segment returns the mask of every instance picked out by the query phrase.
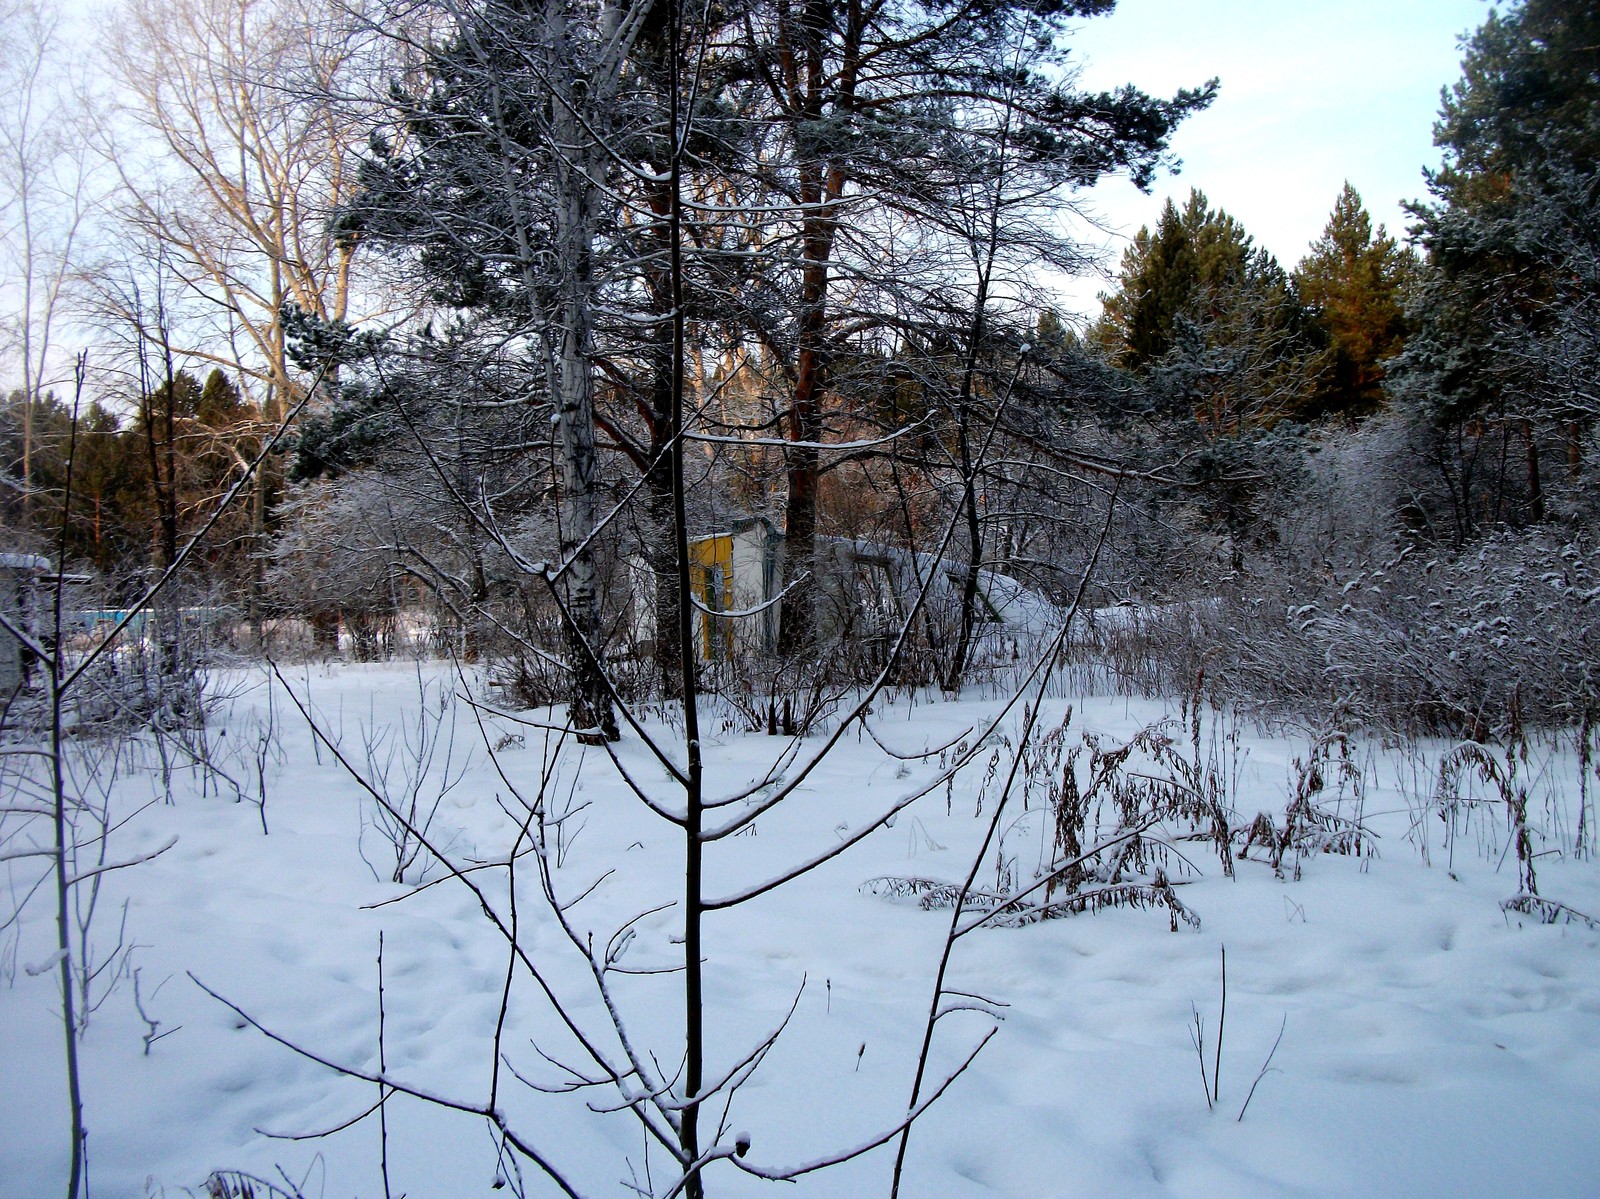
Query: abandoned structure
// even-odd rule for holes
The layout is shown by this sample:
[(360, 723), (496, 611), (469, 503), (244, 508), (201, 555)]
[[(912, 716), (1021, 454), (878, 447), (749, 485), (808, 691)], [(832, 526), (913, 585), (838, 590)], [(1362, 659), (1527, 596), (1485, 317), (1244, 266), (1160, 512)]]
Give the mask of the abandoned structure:
[[(53, 566), (49, 559), (38, 555), (18, 553), (0, 553), (0, 611), (11, 624), (32, 634), (36, 628), (40, 583), (52, 572)], [(16, 636), (0, 623), (0, 697), (14, 693), (27, 683), (32, 672), (33, 656)]]
[[(817, 606), (818, 630), (825, 641), (866, 640), (894, 635), (910, 616), (918, 595), (928, 589), (917, 622), (926, 644), (947, 644), (958, 626), (966, 564), (863, 540), (822, 536), (816, 540), (816, 585), (810, 594)], [(733, 521), (727, 530), (694, 538), (689, 542), (691, 585), (695, 601), (694, 640), (697, 654), (703, 661), (714, 662), (770, 654), (775, 649), (780, 617), (784, 536), (767, 518), (753, 517)], [(1006, 576), (979, 570), (979, 638), (1003, 632), (1014, 634), (1048, 624), (1055, 611), (1049, 601)], [(634, 641), (647, 652), (654, 638), (655, 620), (648, 601), (647, 566), (638, 558), (631, 561)]]

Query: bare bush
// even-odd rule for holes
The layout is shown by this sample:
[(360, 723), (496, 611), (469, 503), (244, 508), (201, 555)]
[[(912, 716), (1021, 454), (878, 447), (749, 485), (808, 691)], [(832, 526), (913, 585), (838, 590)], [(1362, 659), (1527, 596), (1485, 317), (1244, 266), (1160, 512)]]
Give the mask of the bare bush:
[[(416, 705), (403, 723), (361, 727), (365, 764), (364, 774), (377, 802), (363, 817), (359, 849), (376, 879), (386, 874), (392, 883), (423, 883), (436, 865), (430, 834), (441, 802), (464, 780), (469, 758), (456, 747), (456, 700), (450, 685), (429, 686), (418, 668)], [(382, 845), (382, 869), (366, 854), (367, 833), (371, 832)]]

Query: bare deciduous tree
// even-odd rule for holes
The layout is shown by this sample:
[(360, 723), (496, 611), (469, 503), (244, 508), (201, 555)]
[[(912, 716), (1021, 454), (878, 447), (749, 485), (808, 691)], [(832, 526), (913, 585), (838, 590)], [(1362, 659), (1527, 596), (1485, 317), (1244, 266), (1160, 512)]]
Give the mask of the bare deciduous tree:
[[(218, 367), (233, 376), (261, 409), (266, 434), (281, 421), (300, 388), (287, 346), (285, 312), (293, 308), (333, 322), (385, 306), (369, 294), (358, 299), (351, 274), (359, 239), (331, 225), (334, 210), (356, 187), (353, 143), (363, 137), (363, 112), (352, 77), (375, 66), (339, 6), (317, 0), (187, 0), (174, 4), (138, 0), (125, 11), (107, 47), (113, 75), (128, 98), (108, 153), (119, 175), (121, 216), (144, 246), (153, 246), (174, 294), (173, 317), (162, 322), (163, 338), (188, 363)], [(275, 470), (261, 471), (251, 498), (251, 520), (260, 561)], [(101, 308), (140, 337), (148, 327), (123, 290), (101, 295)], [(259, 621), (259, 569), (250, 583), (251, 616)], [(124, 273), (141, 273), (140, 263), (130, 263)]]
[(86, 148), (83, 92), (65, 44), (61, 14), (41, 0), (11, 0), (0, 8), (0, 162), (0, 246), (5, 247), (0, 287), (8, 313), (0, 325), (1, 349), (19, 361), (23, 398), (22, 460), (16, 465), (26, 507), (31, 506), (36, 413), (49, 386), (68, 373), (56, 372), (53, 351), (61, 317), (74, 284), (82, 235), (92, 203), (92, 165)]

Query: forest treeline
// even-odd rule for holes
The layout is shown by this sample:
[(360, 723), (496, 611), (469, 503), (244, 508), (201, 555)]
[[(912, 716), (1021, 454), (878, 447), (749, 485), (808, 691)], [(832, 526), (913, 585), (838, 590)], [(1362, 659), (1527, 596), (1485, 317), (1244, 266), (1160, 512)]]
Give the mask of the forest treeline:
[[(1481, 736), (1518, 719), (1590, 724), (1596, 717), (1596, 416), (1600, 411), (1600, 4), (1523, 0), (1493, 13), (1465, 42), (1461, 79), (1444, 93), (1435, 136), (1441, 155), (1402, 235), (1376, 226), (1349, 185), (1300, 262), (1282, 265), (1198, 188), (1136, 235), (1094, 315), (1062, 313), (1049, 281), (1093, 263), (1072, 216), (1087, 187), (1114, 174), (1147, 188), (1172, 163), (1171, 135), (1217, 93), (1215, 79), (1164, 97), (1081, 88), (1068, 31), (1110, 2), (777, 3), (687, 9), (670, 0), (456, 0), (338, 5), (329, 0), (129, 0), (87, 60), (42, 3), (18, 0), (6, 15), (4, 166), (11, 389), (0, 409), (1, 549), (46, 554), (98, 579), (103, 604), (123, 603), (180, 561), (184, 603), (232, 610), (248, 634), (377, 653), (400, 626), (424, 621), (441, 646), (482, 659), (526, 702), (570, 701), (576, 727), (614, 736), (613, 699), (625, 691), (675, 695), (693, 631), (725, 605), (715, 563), (690, 566), (677, 542), (763, 516), (784, 534), (771, 590), (782, 595), (768, 652), (705, 666), (709, 678), (767, 693), (839, 685), (890, 667), (900, 681), (958, 689), (999, 645), (986, 623), (981, 572), (1004, 573), (1058, 602), (1103, 606), (1128, 600), (1135, 615), (1099, 636), (1123, 686), (1210, 693), (1310, 718)], [(946, 618), (913, 620), (915, 647), (896, 641), (869, 580), (842, 594), (823, 582), (842, 542), (959, 564)]]

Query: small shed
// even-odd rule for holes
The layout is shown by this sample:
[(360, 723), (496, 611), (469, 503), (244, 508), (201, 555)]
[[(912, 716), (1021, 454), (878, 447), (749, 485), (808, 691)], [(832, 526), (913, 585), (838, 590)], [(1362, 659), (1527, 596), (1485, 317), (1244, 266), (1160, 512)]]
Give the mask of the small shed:
[(691, 585), (698, 607), (695, 617), (697, 652), (706, 661), (728, 660), (736, 655), (771, 653), (775, 646), (778, 628), (778, 604), (773, 602), (778, 592), (782, 536), (771, 522), (760, 516), (734, 521), (729, 531), (692, 539), (689, 544)]
[[(966, 567), (962, 563), (874, 542), (831, 536), (817, 537), (814, 564), (817, 581), (810, 593), (820, 633), (826, 641), (854, 641), (892, 636), (910, 616), (918, 593), (928, 591), (917, 620), (931, 642), (944, 643), (955, 635)], [(763, 516), (734, 520), (726, 530), (689, 539), (690, 581), (694, 603), (694, 648), (701, 661), (716, 662), (771, 655), (777, 645), (785, 535)], [(1048, 630), (1060, 616), (1052, 603), (1004, 575), (979, 570), (977, 637), (1015, 636)], [(653, 594), (642, 557), (631, 560), (634, 637), (646, 649), (653, 644), (655, 623), (648, 597)]]
[[(32, 634), (35, 630), (39, 586), (42, 580), (53, 573), (53, 563), (43, 556), (21, 553), (0, 553), (0, 610), (7, 622)], [(32, 671), (33, 655), (4, 624), (0, 624), (0, 696), (11, 695), (27, 683)]]

